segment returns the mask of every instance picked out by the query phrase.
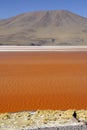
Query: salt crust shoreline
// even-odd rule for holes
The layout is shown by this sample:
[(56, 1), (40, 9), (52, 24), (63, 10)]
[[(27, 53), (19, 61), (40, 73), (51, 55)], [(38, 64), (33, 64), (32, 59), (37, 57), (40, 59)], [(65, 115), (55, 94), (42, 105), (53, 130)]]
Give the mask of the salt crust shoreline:
[(0, 52), (5, 52), (3, 51), (7, 52), (12, 51), (10, 52), (15, 51), (26, 51), (30, 52), (35, 51), (35, 52), (42, 51), (87, 51), (87, 46), (0, 46)]
[(65, 111), (55, 110), (38, 110), (34, 112), (28, 111), (13, 113), (1, 113), (0, 116), (0, 130), (87, 130), (87, 110), (69, 110)]

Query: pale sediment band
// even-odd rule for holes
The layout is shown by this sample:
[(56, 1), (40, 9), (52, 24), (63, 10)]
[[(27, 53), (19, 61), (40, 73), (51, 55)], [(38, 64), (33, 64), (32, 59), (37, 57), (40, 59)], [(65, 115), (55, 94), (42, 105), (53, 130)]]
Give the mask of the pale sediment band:
[(36, 52), (41, 51), (87, 51), (87, 46), (0, 46), (0, 52), (6, 51), (7, 52), (12, 51), (10, 52), (15, 51), (38, 51)]

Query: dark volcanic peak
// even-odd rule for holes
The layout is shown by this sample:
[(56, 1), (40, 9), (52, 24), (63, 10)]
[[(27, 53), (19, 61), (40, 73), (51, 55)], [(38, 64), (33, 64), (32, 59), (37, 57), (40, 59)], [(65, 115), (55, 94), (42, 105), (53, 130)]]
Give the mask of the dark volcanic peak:
[(70, 12), (71, 11), (63, 10), (55, 10), (51, 11), (42, 11), (26, 13), (12, 17), (8, 19), (2, 20), (0, 22), (0, 43), (1, 45), (6, 42), (8, 43), (6, 44), (16, 44), (21, 45), (19, 44), (30, 45), (70, 45), (76, 45), (87, 44), (86, 38), (87, 26), (87, 19), (85, 18)]

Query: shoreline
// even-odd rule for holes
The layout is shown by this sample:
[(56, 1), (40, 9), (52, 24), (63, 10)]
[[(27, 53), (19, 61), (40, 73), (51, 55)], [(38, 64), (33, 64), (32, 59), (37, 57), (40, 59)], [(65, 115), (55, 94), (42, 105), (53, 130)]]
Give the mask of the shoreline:
[[(85, 130), (87, 129), (87, 125), (86, 116), (87, 110), (77, 110), (79, 111), (71, 110), (62, 111), (60, 110), (38, 110), (32, 113), (29, 111), (25, 112), (24, 110), (24, 112), (12, 113), (8, 113), (0, 114), (0, 128), (3, 130), (5, 130), (2, 128), (9, 128), (9, 130), (13, 129), (14, 127), (14, 130), (32, 130), (30, 129), (35, 130), (58, 130), (56, 129), (61, 130), (71, 130), (69, 129), (75, 130), (79, 129), (80, 130)], [(75, 112), (76, 116), (76, 117), (73, 115)]]
[(47, 51), (51, 51), (62, 52), (62, 51), (67, 52), (68, 50), (68, 52), (83, 51), (87, 51), (87, 46), (0, 46), (0, 52), (19, 52), (17, 51), (24, 52), (39, 52), (43, 51), (43, 52)]

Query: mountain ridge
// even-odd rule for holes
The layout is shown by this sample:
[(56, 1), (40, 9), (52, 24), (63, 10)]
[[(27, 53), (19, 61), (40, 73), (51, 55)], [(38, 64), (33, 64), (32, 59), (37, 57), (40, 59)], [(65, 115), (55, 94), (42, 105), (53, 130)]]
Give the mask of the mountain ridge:
[(21, 14), (11, 18), (3, 20), (0, 20), (0, 45), (86, 45), (87, 43), (86, 37), (87, 29), (87, 18), (77, 15), (69, 11), (65, 10), (54, 10), (50, 11), (42, 11), (32, 12)]
[(80, 15), (74, 12), (68, 11), (70, 10), (62, 9), (60, 10), (40, 10), (34, 11), (26, 12), (19, 14), (17, 14), (13, 16), (11, 16), (7, 18), (0, 18), (0, 20), (4, 20), (12, 18), (23, 15), (33, 13), (46, 12), (51, 12), (58, 11), (59, 12), (60, 11), (65, 12), (69, 12), (76, 15), (84, 18), (87, 19), (87, 17)]

